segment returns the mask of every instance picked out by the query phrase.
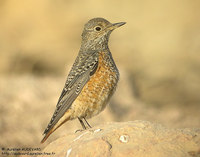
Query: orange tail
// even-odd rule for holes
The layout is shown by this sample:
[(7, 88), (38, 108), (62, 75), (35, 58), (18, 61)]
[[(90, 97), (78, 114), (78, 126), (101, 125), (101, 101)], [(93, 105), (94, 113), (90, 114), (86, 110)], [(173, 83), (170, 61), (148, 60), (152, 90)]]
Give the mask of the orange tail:
[[(46, 133), (42, 140), (41, 140), (41, 143), (44, 143), (47, 139), (54, 131), (57, 130), (61, 125), (70, 119), (70, 117), (67, 118), (67, 119), (66, 119), (63, 122), (62, 119), (63, 117), (61, 118), (60, 121), (58, 121), (58, 123), (51, 130), (49, 130), (50, 131)], [(62, 121), (62, 122), (61, 121)]]
[(54, 130), (51, 130), (46, 134), (45, 135), (41, 141), (41, 143), (44, 143), (51, 134), (56, 130), (52, 131)]

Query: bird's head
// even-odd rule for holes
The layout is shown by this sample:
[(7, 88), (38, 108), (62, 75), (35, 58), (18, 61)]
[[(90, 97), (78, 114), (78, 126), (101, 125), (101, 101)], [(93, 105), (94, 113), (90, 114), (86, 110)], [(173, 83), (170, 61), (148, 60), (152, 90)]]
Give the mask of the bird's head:
[(96, 46), (100, 45), (105, 44), (107, 45), (110, 33), (115, 29), (125, 24), (125, 22), (114, 23), (110, 23), (110, 22), (103, 18), (94, 18), (90, 20), (85, 24), (84, 29), (82, 35), (82, 44), (87, 44), (84, 46), (88, 47), (87, 46), (93, 47), (91, 46)]

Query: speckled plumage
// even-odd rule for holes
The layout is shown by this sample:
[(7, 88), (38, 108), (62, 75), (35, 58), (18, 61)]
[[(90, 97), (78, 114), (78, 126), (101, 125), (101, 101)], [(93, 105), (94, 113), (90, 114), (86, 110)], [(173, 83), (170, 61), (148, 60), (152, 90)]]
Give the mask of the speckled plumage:
[[(85, 130), (86, 126), (84, 124), (81, 119), (90, 118), (96, 115), (102, 111), (105, 107), (110, 98), (113, 94), (116, 88), (119, 77), (119, 72), (112, 57), (111, 53), (108, 47), (108, 41), (110, 34), (114, 29), (119, 27), (126, 23), (116, 23), (112, 24), (106, 20), (102, 18), (94, 18), (89, 21), (85, 24), (84, 29), (82, 35), (82, 41), (80, 50), (78, 55), (67, 78), (66, 82), (60, 97), (57, 104), (55, 111), (44, 133), (45, 135), (41, 142), (45, 142), (49, 135), (53, 132), (66, 121), (78, 118)], [(88, 125), (87, 121), (85, 120)]]

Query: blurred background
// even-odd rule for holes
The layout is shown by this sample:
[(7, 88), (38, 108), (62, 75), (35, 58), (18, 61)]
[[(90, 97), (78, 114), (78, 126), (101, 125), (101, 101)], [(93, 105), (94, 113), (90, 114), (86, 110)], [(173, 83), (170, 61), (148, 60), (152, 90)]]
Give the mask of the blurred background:
[(51, 141), (67, 133), (72, 133), (76, 130), (82, 128), (77, 120), (66, 123), (51, 136), (44, 145), (39, 144), (42, 138), (42, 134), (48, 123), (54, 111), (57, 101), (65, 82), (68, 72), (76, 57), (80, 47), (82, 30), (85, 23), (92, 18), (97, 17), (103, 17), (112, 22), (127, 22), (127, 24), (114, 31), (111, 35), (109, 45), (116, 63), (119, 68), (121, 75), (120, 82), (116, 92), (109, 105), (100, 115), (89, 120), (92, 126), (111, 121), (121, 121), (146, 120), (154, 122), (158, 122), (168, 127), (177, 128), (193, 127), (200, 128), (200, 15), (200, 0), (154, 0), (150, 1), (142, 0), (109, 0), (95, 1), (89, 0), (85, 1), (59, 0), (56, 1), (48, 0), (37, 1), (33, 0), (0, 0), (0, 134), (1, 138), (0, 143), (0, 147), (43, 147)]

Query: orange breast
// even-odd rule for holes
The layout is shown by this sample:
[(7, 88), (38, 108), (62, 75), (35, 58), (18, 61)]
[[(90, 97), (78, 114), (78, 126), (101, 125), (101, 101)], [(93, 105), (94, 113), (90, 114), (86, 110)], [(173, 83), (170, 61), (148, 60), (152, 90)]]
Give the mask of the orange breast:
[(75, 101), (72, 106), (74, 113), (72, 118), (76, 118), (76, 116), (89, 118), (97, 114), (104, 109), (108, 101), (114, 92), (114, 91), (116, 87), (118, 78), (117, 73), (112, 70), (111, 69), (110, 64), (106, 63), (105, 57), (105, 53), (101, 52), (99, 56), (99, 61), (97, 70), (96, 70), (95, 74), (93, 74), (88, 82), (83, 89), (80, 94)]

